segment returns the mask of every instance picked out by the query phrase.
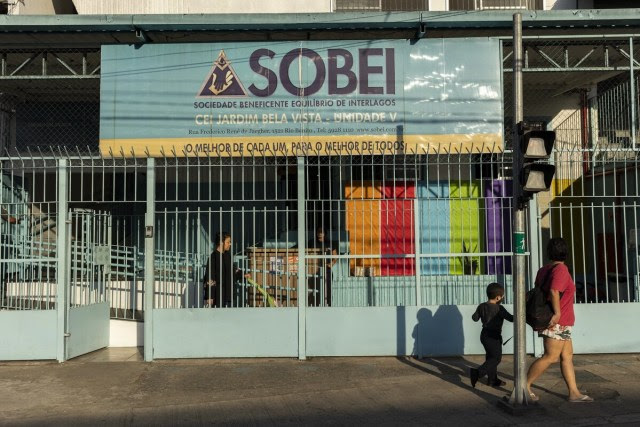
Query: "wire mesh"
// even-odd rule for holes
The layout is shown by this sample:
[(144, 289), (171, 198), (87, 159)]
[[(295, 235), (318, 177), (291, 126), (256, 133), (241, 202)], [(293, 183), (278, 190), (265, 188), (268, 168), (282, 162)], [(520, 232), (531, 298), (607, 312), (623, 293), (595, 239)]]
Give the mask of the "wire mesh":
[(100, 49), (8, 49), (0, 51), (0, 150), (3, 155), (15, 155), (21, 153), (48, 151), (53, 147), (66, 147), (77, 151), (78, 146), (84, 155), (98, 150), (99, 131)]

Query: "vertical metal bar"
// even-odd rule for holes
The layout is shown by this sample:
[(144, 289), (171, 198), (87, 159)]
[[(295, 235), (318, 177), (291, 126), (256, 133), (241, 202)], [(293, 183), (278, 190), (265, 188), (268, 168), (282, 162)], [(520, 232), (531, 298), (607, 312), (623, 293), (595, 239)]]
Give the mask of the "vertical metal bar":
[(637, 125), (636, 108), (636, 92), (634, 70), (634, 54), (633, 37), (629, 37), (629, 42), (630, 71), (630, 78), (631, 118), (631, 135), (632, 147), (635, 151), (636, 147), (636, 129)]
[[(421, 276), (420, 265), (421, 258), (420, 257), (420, 214), (419, 205), (420, 201), (418, 197), (413, 199), (414, 205), (414, 242), (415, 264), (414, 268), (415, 270), (415, 276), (416, 290), (415, 294), (416, 298), (416, 306), (421, 306), (422, 304)], [(416, 186), (416, 192), (418, 189), (416, 184)], [(415, 182), (417, 185), (417, 180)]]
[(297, 156), (297, 194), (298, 224), (298, 360), (306, 360), (306, 307), (307, 303), (306, 256), (306, 246), (305, 235), (306, 231), (305, 192), (305, 158), (301, 156)]
[(534, 283), (536, 274), (541, 265), (541, 258), (540, 237), (538, 232), (539, 228), (538, 220), (540, 217), (538, 201), (538, 196), (535, 194), (530, 204), (528, 213), (530, 244), (530, 256), (529, 263), (530, 269), (529, 273), (530, 283)]
[(47, 74), (47, 64), (48, 60), (47, 56), (47, 52), (43, 52), (42, 57), (42, 76), (46, 76)]
[(154, 299), (155, 280), (154, 273), (154, 248), (155, 234), (154, 230), (155, 220), (155, 158), (147, 158), (147, 186), (145, 224), (145, 230), (151, 230), (151, 235), (145, 231), (145, 291), (144, 296), (145, 300), (144, 311), (144, 360), (148, 362), (153, 361), (153, 331), (152, 326)]
[(67, 310), (67, 302), (65, 297), (67, 284), (67, 261), (66, 256), (67, 252), (66, 247), (67, 221), (67, 159), (58, 159), (58, 185), (57, 240), (57, 281), (56, 298), (57, 302), (56, 306), (57, 312), (57, 349), (56, 353), (58, 362), (63, 362), (65, 359), (66, 335), (65, 314)]
[(528, 403), (526, 388), (526, 371), (525, 348), (526, 344), (525, 303), (526, 258), (525, 251), (526, 246), (525, 235), (525, 213), (518, 205), (521, 189), (517, 180), (520, 168), (521, 148), (518, 141), (517, 123), (523, 120), (522, 44), (522, 16), (519, 12), (513, 15), (513, 46), (514, 51), (513, 74), (514, 106), (513, 147), (513, 154), (514, 220), (513, 228), (514, 234), (514, 263), (513, 267), (514, 305), (515, 310), (514, 321), (514, 389), (508, 401), (512, 404), (524, 404)]

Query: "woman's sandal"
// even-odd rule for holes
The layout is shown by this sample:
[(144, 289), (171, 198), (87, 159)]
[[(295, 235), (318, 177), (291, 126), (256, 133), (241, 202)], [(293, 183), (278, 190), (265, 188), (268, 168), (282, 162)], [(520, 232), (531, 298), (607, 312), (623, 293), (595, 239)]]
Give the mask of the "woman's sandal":
[(539, 401), (539, 397), (532, 392), (530, 392), (529, 395), (529, 400), (533, 402), (535, 402)]
[(593, 402), (594, 400), (594, 399), (587, 395), (583, 395), (581, 398), (573, 399), (569, 399), (569, 402), (574, 403), (582, 403)]

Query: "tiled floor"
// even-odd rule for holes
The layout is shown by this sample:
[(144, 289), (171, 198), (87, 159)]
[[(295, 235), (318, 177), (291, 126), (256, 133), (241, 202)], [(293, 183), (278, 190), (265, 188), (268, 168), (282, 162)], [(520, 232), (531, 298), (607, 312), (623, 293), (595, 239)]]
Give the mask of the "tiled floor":
[(141, 347), (109, 347), (102, 349), (72, 359), (68, 362), (125, 362), (129, 361), (134, 362), (144, 361), (143, 348)]

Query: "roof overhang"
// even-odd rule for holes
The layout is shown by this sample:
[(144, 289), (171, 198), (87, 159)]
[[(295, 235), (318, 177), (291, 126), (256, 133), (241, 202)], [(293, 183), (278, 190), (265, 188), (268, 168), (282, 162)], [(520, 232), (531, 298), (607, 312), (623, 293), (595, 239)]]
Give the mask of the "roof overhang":
[[(272, 32), (290, 33), (294, 32), (309, 33), (325, 33), (330, 38), (336, 38), (330, 33), (349, 34), (366, 34), (371, 38), (370, 32), (398, 32), (398, 37), (403, 37), (405, 33), (424, 30), (426, 35), (449, 30), (461, 30), (497, 33), (507, 31), (512, 27), (513, 11), (404, 12), (329, 13), (317, 14), (266, 14), (138, 15), (52, 15), (46, 16), (0, 15), (0, 45), (49, 44), (90, 44), (191, 41), (211, 41), (215, 35), (223, 34), (231, 38), (242, 39), (251, 35)], [(586, 28), (608, 30), (624, 30), (631, 32), (640, 27), (640, 9), (522, 11), (524, 29), (567, 29)], [(148, 39), (141, 40), (141, 34)]]

